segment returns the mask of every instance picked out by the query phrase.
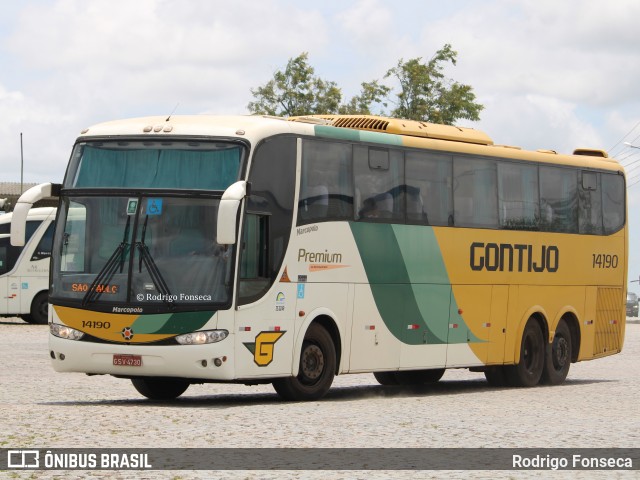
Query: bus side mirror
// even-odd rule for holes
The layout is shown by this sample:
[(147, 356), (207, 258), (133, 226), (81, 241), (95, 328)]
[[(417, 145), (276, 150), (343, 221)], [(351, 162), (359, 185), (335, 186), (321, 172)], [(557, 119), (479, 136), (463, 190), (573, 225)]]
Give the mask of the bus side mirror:
[(28, 213), (34, 203), (45, 198), (52, 197), (58, 197), (60, 192), (61, 184), (44, 183), (35, 186), (23, 193), (17, 201), (14, 207), (10, 230), (11, 234), (10, 241), (11, 245), (16, 246), (24, 246), (26, 233), (26, 221)]
[(238, 209), (242, 200), (247, 194), (248, 185), (246, 181), (238, 181), (227, 188), (223, 194), (219, 205), (217, 223), (217, 243), (221, 245), (231, 245), (236, 243), (236, 224)]

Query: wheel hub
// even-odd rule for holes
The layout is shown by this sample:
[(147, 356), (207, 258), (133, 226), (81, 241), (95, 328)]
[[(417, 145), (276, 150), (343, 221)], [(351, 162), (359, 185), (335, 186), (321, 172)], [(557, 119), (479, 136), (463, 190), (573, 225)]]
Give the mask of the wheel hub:
[(316, 345), (310, 345), (304, 350), (301, 364), (303, 373), (305, 377), (311, 380), (315, 380), (320, 377), (324, 368), (324, 357), (321, 349)]
[(562, 368), (566, 364), (568, 360), (568, 343), (566, 339), (561, 337), (556, 339), (558, 341), (554, 341), (553, 350), (554, 363), (558, 368)]

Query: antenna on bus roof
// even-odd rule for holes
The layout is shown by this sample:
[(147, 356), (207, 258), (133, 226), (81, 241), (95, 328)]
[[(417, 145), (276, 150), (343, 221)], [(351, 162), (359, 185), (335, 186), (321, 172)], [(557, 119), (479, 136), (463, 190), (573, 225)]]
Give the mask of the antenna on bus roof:
[(175, 106), (174, 108), (166, 119), (167, 120), (164, 120), (168, 122), (173, 114), (174, 114), (177, 109), (179, 105), (179, 101)]

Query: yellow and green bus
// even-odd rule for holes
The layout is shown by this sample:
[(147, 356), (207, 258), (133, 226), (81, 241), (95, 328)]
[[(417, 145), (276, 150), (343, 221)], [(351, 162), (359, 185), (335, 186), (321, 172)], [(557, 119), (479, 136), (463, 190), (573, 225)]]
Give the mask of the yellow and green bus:
[(195, 116), (149, 117), (104, 123), (85, 129), (75, 143), (63, 185), (42, 184), (23, 196), (14, 213), (11, 241), (21, 242), (21, 219), (39, 196), (54, 194), (60, 198), (52, 258), (50, 298), (50, 356), (55, 371), (106, 374), (129, 379), (141, 394), (152, 399), (175, 399), (194, 383), (234, 382), (248, 384), (271, 383), (283, 398), (297, 400), (319, 399), (328, 391), (336, 374), (371, 372), (382, 385), (423, 384), (440, 380), (446, 368), (466, 368), (483, 373), (491, 385), (527, 387), (564, 382), (571, 363), (621, 352), (624, 336), (627, 263), (626, 193), (623, 167), (601, 150), (578, 149), (571, 155), (497, 145), (484, 133), (470, 129), (371, 116), (326, 116), (279, 118), (255, 116)]

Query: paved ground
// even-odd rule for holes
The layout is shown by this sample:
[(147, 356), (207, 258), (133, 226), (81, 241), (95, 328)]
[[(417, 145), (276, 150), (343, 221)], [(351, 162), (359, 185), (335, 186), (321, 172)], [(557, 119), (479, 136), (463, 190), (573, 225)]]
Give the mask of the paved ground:
[[(380, 387), (371, 374), (339, 376), (325, 399), (314, 403), (281, 403), (270, 386), (214, 385), (194, 385), (175, 404), (155, 404), (142, 398), (128, 381), (105, 376), (88, 377), (81, 374), (56, 374), (50, 366), (47, 350), (47, 326), (27, 325), (18, 319), (0, 319), (0, 448), (225, 447), (571, 447), (640, 447), (640, 381), (638, 370), (640, 355), (640, 323), (628, 323), (623, 354), (573, 365), (565, 385), (530, 389), (490, 389), (483, 375), (462, 370), (448, 370), (440, 384), (419, 390)], [(638, 478), (637, 472), (394, 472), (173, 472), (122, 472), (121, 478), (334, 478)], [(70, 478), (54, 472), (0, 472), (2, 478)], [(91, 478), (114, 478), (114, 472), (87, 472)]]

